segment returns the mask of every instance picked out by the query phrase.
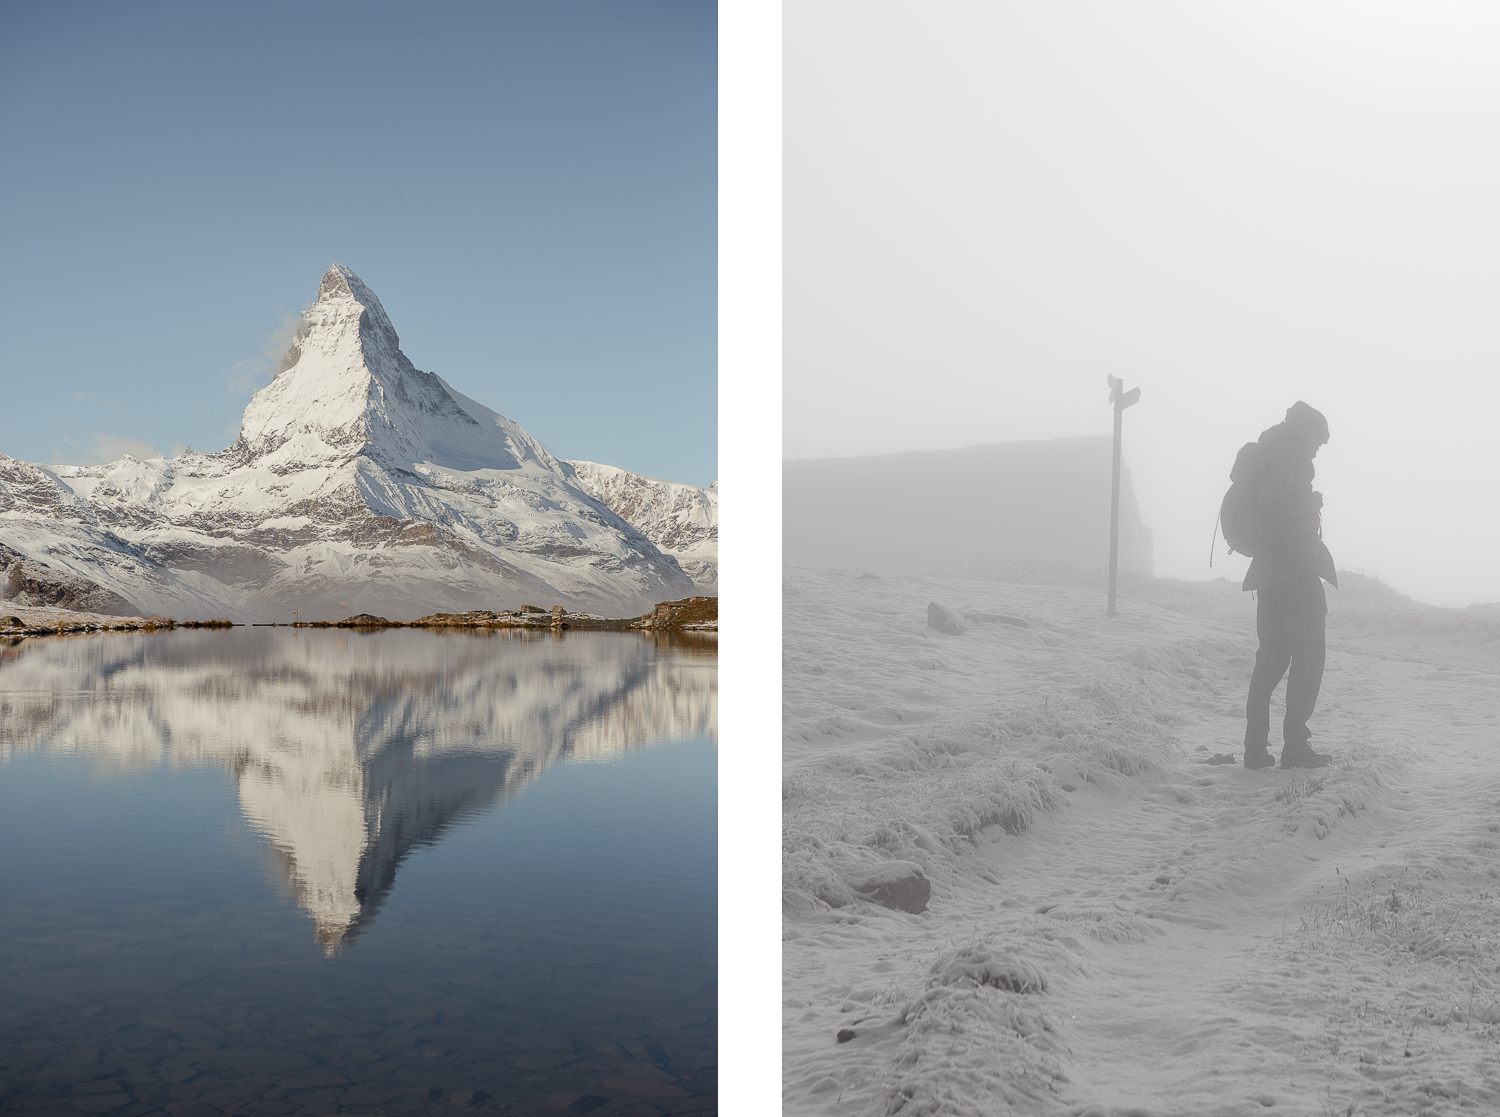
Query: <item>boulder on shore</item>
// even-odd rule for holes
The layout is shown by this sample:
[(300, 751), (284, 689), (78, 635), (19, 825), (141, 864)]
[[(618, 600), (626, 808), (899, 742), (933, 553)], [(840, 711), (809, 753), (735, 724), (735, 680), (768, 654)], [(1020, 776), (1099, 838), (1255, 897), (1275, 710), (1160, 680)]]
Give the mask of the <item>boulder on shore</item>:
[(392, 623), (385, 618), (367, 613), (360, 613), (335, 623), (335, 627), (390, 627)]

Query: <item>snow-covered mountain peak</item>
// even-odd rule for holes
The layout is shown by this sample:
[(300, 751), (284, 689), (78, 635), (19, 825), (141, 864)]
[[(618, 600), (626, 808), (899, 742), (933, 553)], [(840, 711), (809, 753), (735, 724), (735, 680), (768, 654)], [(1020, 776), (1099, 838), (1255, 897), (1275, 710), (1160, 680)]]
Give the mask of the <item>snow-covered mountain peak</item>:
[(42, 468), (0, 456), (0, 524), (7, 544), (24, 557), (38, 555), (151, 611), (250, 609), (322, 619), (363, 611), (396, 616), (558, 602), (626, 616), (711, 583), (714, 524), (713, 500), (688, 487), (653, 481), (643, 490), (607, 466), (610, 492), (629, 493), (621, 508), (651, 511), (638, 525), (516, 423), (412, 365), (376, 295), (349, 268), (335, 264), (324, 275), (274, 378), (247, 403), (236, 443), (224, 452), (144, 461), (128, 456), (103, 466)]
[(244, 412), (237, 450), (254, 458), (276, 455), (300, 463), (366, 454), (389, 468), (410, 469), (420, 463), (462, 470), (531, 468), (559, 474), (557, 462), (517, 424), (453, 391), (439, 376), (417, 369), (399, 347), (399, 338), (377, 296), (347, 267), (336, 263), (321, 277), (318, 300), (302, 314), (302, 323), (273, 381), (254, 396)]

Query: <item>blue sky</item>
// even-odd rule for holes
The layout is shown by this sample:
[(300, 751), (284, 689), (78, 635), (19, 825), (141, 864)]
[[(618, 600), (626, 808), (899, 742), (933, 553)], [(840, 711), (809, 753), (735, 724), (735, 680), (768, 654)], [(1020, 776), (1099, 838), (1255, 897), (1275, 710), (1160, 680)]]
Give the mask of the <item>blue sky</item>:
[(234, 439), (245, 402), (270, 376), (287, 322), (314, 299), (320, 274), (334, 261), (352, 267), (381, 298), (413, 363), (524, 425), (554, 453), (703, 485), (716, 478), (716, 12), (710, 0), (420, 4), (335, 3), (51, 3), (0, 8), (0, 257), (0, 451), (25, 460), (82, 463), (144, 450), (221, 449)]

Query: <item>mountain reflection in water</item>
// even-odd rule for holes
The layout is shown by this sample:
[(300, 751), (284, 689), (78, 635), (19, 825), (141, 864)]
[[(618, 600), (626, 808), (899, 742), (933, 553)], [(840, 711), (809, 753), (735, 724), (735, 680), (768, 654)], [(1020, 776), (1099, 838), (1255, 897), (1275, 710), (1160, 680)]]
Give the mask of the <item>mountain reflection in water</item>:
[(268, 841), (300, 905), (314, 918), (317, 941), (329, 955), (340, 952), (372, 921), (392, 887), (399, 864), (417, 846), (434, 842), (456, 822), (520, 792), (557, 760), (606, 762), (633, 748), (683, 737), (717, 736), (716, 637), (393, 630), (370, 633), (254, 628), (233, 631), (116, 635), (25, 641), (0, 653), (0, 760), (34, 749), (85, 754), (109, 769), (220, 764), (234, 773), (242, 814)]

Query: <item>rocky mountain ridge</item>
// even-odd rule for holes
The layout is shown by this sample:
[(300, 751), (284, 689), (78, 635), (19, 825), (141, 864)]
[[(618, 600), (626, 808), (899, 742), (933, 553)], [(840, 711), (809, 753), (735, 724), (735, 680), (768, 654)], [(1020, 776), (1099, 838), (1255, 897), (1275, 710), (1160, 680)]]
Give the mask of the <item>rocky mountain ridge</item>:
[(664, 553), (674, 556), (703, 593), (717, 594), (717, 552), (718, 482), (702, 487), (663, 480), (592, 462), (575, 460), (565, 463), (572, 467), (582, 488), (645, 534)]

